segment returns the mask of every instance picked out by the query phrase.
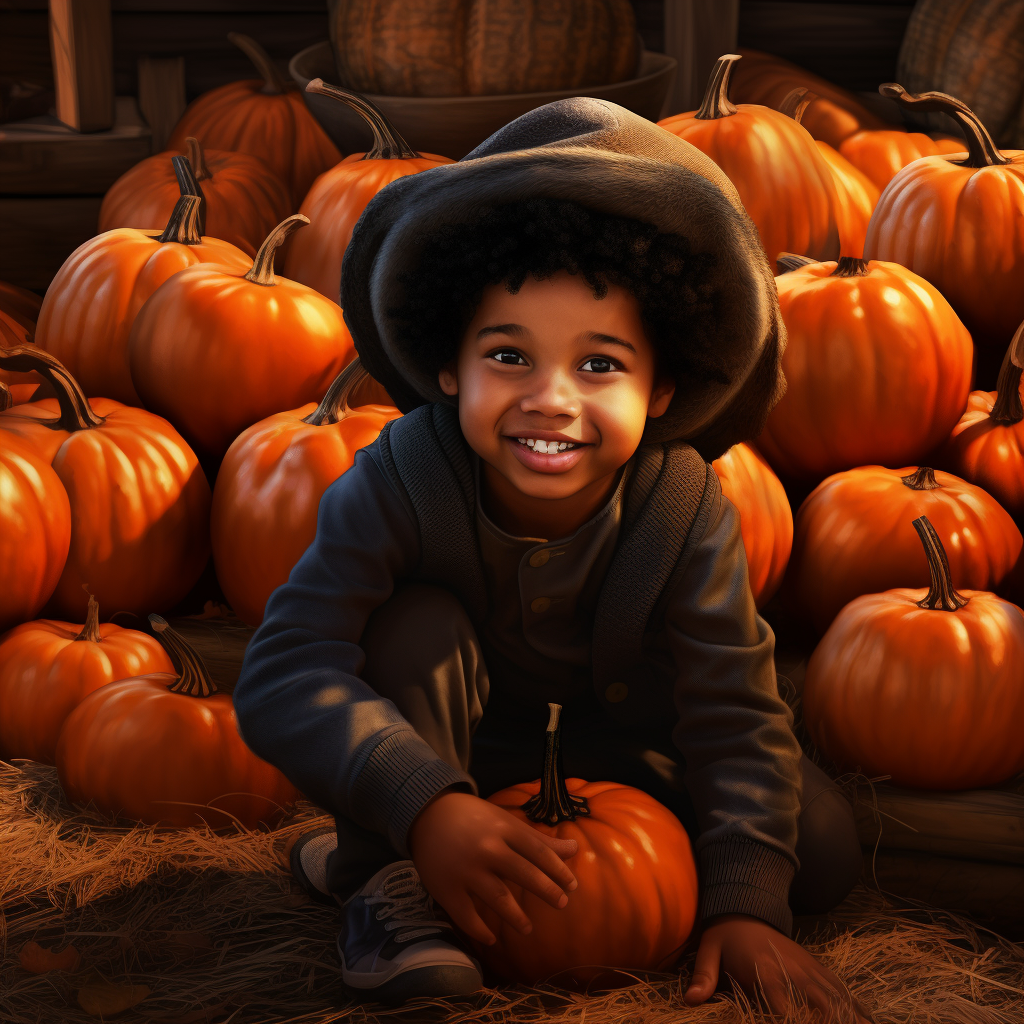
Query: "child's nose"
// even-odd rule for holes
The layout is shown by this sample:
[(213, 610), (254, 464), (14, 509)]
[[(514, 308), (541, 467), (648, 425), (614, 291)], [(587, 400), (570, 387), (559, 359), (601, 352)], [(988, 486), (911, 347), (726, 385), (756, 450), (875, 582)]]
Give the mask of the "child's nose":
[(576, 419), (580, 414), (582, 406), (580, 391), (570, 375), (560, 371), (555, 371), (540, 377), (533, 377), (529, 382), (529, 392), (521, 399), (521, 407), (524, 412), (536, 412), (546, 416), (553, 417), (569, 415)]

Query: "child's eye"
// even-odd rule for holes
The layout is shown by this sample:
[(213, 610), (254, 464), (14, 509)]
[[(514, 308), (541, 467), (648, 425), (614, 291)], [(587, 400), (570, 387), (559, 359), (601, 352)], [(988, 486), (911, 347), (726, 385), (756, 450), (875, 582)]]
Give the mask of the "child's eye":
[(525, 365), (525, 361), (519, 353), (513, 350), (500, 350), (491, 354), (491, 358), (505, 365), (517, 365), (521, 364)]
[(591, 357), (580, 367), (583, 369), (589, 369), (593, 372), (606, 373), (616, 368), (615, 364), (609, 359), (602, 357)]

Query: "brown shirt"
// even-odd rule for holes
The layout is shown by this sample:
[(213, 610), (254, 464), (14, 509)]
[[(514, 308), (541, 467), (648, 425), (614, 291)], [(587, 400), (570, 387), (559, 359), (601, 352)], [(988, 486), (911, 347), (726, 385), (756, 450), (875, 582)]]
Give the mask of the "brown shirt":
[(605, 506), (570, 536), (555, 540), (514, 536), (501, 529), (487, 516), (482, 503), (479, 458), (473, 457), (476, 486), (476, 520), (490, 611), (479, 637), (490, 679), (490, 700), (508, 710), (550, 701), (565, 705), (590, 698), (592, 690), (591, 652), (594, 612), (618, 540), (630, 462), (620, 472), (618, 483)]

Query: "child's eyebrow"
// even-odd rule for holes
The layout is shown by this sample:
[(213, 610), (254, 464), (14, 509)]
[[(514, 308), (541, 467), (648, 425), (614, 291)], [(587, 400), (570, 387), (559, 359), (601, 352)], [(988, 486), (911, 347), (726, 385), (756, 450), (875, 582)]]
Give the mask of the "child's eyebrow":
[(586, 336), (588, 340), (594, 340), (622, 346), (635, 353), (636, 349), (632, 344), (625, 340), (617, 337), (601, 333), (591, 333)]
[[(477, 334), (477, 341), (493, 334), (504, 334), (519, 337), (524, 337), (530, 334), (529, 330), (520, 324), (511, 323), (506, 324), (486, 326), (480, 329)], [(597, 341), (622, 346), (635, 353), (636, 349), (631, 343), (619, 337), (597, 332), (589, 332), (582, 336), (585, 341)]]

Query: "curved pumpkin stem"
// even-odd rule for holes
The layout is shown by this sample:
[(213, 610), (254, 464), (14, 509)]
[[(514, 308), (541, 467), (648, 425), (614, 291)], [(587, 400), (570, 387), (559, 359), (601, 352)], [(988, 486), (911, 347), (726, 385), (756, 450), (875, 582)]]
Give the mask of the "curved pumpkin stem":
[(186, 138), (187, 158), (197, 182), (210, 179), (212, 175), (205, 160), (205, 154), (201, 144), (197, 138), (190, 136)]
[(193, 246), (201, 244), (200, 221), (200, 211), (204, 202), (199, 196), (186, 194), (179, 197), (163, 232), (155, 238), (162, 243), (172, 242)]
[(1020, 384), (1024, 362), (1024, 322), (1017, 329), (1004, 357), (1000, 370), (997, 383), (997, 396), (989, 417), (998, 424), (1009, 426), (1020, 422), (1024, 417), (1024, 409), (1020, 394)]
[(696, 119), (708, 120), (731, 116), (737, 112), (737, 108), (728, 98), (728, 90), (733, 64), (742, 57), (737, 54), (725, 54), (718, 59), (713, 69), (699, 111), (694, 115)]
[(816, 94), (810, 92), (804, 87), (797, 87), (787, 94), (777, 108), (779, 112), (790, 117), (799, 124), (802, 122), (802, 117), (807, 108), (814, 100), (818, 98)]
[(936, 480), (933, 468), (921, 466), (915, 472), (901, 478), (901, 482), (906, 486), (914, 490), (927, 490), (938, 489), (942, 486)]
[(301, 214), (293, 214), (275, 227), (262, 244), (256, 256), (252, 267), (244, 276), (245, 280), (264, 286), (274, 286), (276, 282), (273, 267), (276, 251), (295, 230), (310, 223), (309, 218)]
[[(207, 204), (205, 196), (194, 173), (196, 165), (191, 154), (187, 157), (181, 156), (172, 156), (172, 163), (178, 183), (181, 196), (197, 196), (200, 200), (198, 211), (197, 234), (201, 237), (206, 231), (206, 218)], [(200, 147), (198, 159), (200, 168), (205, 168), (205, 162)], [(195, 138), (190, 138), (188, 142), (196, 142)], [(206, 178), (211, 177), (207, 171)]]
[(805, 266), (815, 264), (822, 261), (807, 256), (788, 252), (781, 252), (777, 255), (776, 262), (776, 272), (777, 276), (791, 272)]
[(842, 278), (867, 276), (869, 274), (868, 261), (860, 258), (844, 256), (839, 258), (836, 269), (828, 276)]
[(217, 686), (211, 679), (207, 668), (200, 655), (185, 639), (182, 635), (172, 628), (162, 616), (154, 613), (148, 616), (149, 621), (160, 642), (168, 652), (181, 665), (179, 678), (168, 687), (170, 691), (196, 697), (207, 697), (218, 692)]
[(964, 134), (969, 155), (965, 161), (951, 161), (961, 166), (976, 168), (1007, 164), (1011, 162), (1010, 158), (1003, 157), (991, 136), (981, 121), (966, 104), (952, 96), (938, 91), (931, 91), (918, 94), (909, 94), (899, 83), (884, 83), (878, 86), (880, 94), (894, 100), (903, 107), (921, 112), (938, 112), (946, 114), (957, 122)]
[(253, 37), (240, 33), (230, 31), (227, 35), (228, 40), (244, 52), (264, 80), (264, 86), (261, 91), (269, 95), (279, 95), (298, 87), (284, 75), (263, 47)]
[(0, 412), (1, 412), (13, 407), (13, 397), (7, 385), (2, 381), (0, 381)]
[(371, 376), (361, 363), (357, 355), (352, 361), (347, 364), (332, 382), (328, 390), (316, 409), (301, 422), (315, 426), (334, 424), (345, 418), (351, 410), (349, 399), (358, 386)]
[(96, 427), (105, 422), (105, 418), (96, 414), (92, 409), (81, 387), (58, 359), (48, 352), (33, 345), (5, 347), (0, 346), (0, 368), (22, 372), (35, 371), (53, 386), (60, 408), (60, 416), (57, 420), (35, 421), (51, 429), (71, 432)]
[(421, 155), (410, 147), (382, 112), (366, 98), (354, 92), (336, 86), (325, 84), (321, 78), (310, 80), (305, 91), (334, 99), (354, 110), (362, 117), (372, 131), (374, 138), (374, 146), (364, 155), (363, 160), (382, 159), (417, 159)]
[(74, 637), (74, 641), (100, 642), (99, 625), (99, 607), (97, 599), (89, 592), (87, 583), (81, 588), (86, 591), (89, 597), (86, 620), (80, 633)]
[(950, 612), (955, 611), (969, 603), (969, 599), (960, 594), (954, 589), (948, 560), (942, 543), (935, 529), (926, 516), (921, 516), (913, 521), (913, 525), (922, 541), (928, 561), (931, 579), (930, 589), (926, 597), (917, 603), (919, 607)]
[(540, 791), (523, 804), (522, 808), (531, 822), (556, 825), (563, 821), (572, 820), (579, 816), (587, 816), (591, 813), (586, 799), (569, 794), (565, 783), (560, 750), (560, 720), (561, 705), (548, 703), (550, 714), (547, 728), (544, 765)]

